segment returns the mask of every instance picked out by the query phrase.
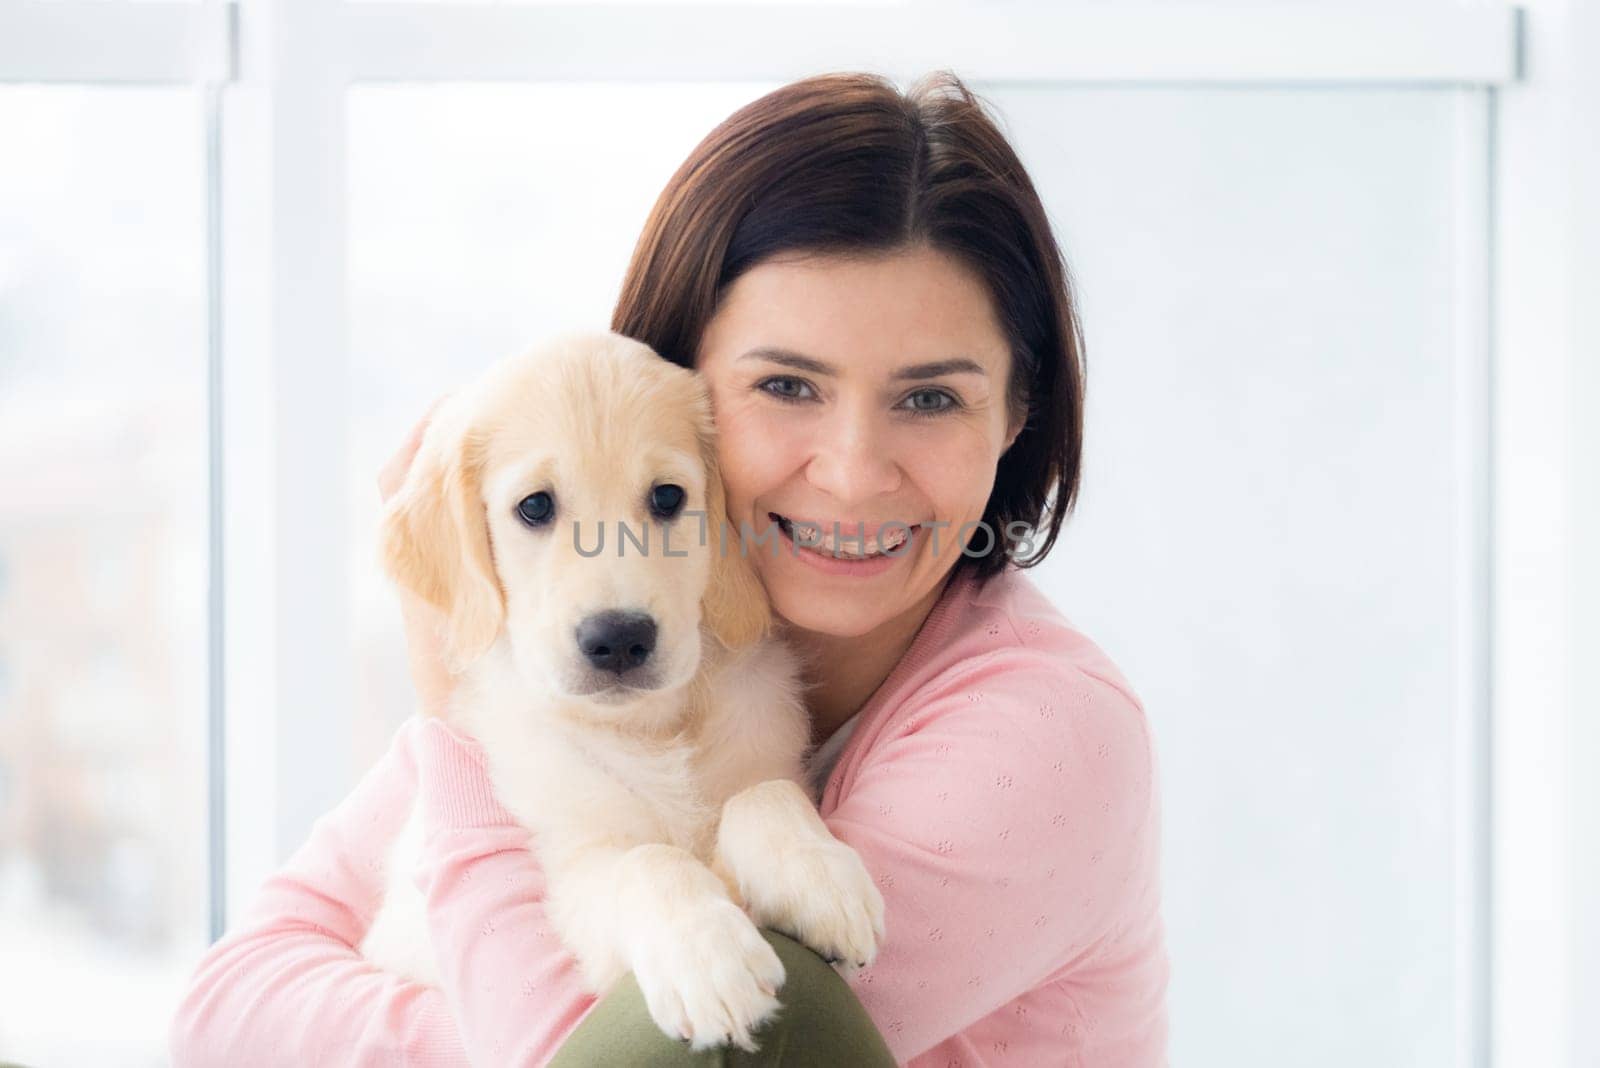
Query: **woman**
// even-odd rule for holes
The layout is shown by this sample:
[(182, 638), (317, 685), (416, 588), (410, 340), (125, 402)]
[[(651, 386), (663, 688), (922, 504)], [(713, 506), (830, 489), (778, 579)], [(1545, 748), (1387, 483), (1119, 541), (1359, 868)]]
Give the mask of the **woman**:
[[(626, 276), (611, 327), (706, 375), (713, 395), (731, 523), (782, 548), (751, 553), (786, 637), (807, 661), (818, 808), (834, 835), (858, 850), (885, 897), (887, 938), (874, 965), (845, 979), (784, 935), (764, 931), (788, 968), (781, 1016), (757, 1034), (762, 1053), (693, 1053), (655, 1028), (630, 980), (595, 1001), (543, 922), (541, 877), (524, 835), (495, 803), (475, 745), (432, 718), (408, 724), (385, 759), (263, 890), (249, 919), (208, 953), (172, 1027), (176, 1061), (188, 1063), (483, 1064), (1155, 1065), (1165, 1063), (1167, 962), (1159, 906), (1159, 811), (1155, 758), (1141, 703), (1112, 662), (1058, 613), (1019, 570), (1047, 553), (1076, 497), (1082, 442), (1082, 339), (1061, 255), (1025, 170), (981, 104), (953, 75), (935, 74), (902, 95), (885, 79), (836, 74), (795, 82), (738, 110), (695, 149), (655, 204)], [(394, 831), (413, 775), (435, 828), (420, 870), (444, 986), (423, 988), (371, 968), (355, 953), (381, 893), (376, 859)], [(841, 525), (842, 550), (860, 552), (886, 520), (915, 526), (909, 545), (866, 565), (792, 544), (792, 520)], [(425, 605), (405, 601), (413, 674), (424, 709), (439, 709), (450, 691)], [(386, 494), (400, 482), (421, 426), (379, 479)]]

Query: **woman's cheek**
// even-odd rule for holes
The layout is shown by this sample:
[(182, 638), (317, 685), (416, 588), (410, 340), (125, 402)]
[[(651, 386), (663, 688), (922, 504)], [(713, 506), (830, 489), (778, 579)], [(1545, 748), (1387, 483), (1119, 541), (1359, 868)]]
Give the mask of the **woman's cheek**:
[(793, 467), (791, 450), (792, 444), (770, 420), (763, 419), (759, 412), (732, 410), (718, 422), (718, 448), (719, 462), (731, 509), (746, 517), (755, 498), (781, 485), (787, 470)]
[(943, 436), (937, 441), (923, 440), (917, 448), (903, 450), (911, 477), (941, 509), (967, 514), (980, 515), (992, 488), (995, 471), (995, 461), (990, 443), (981, 434), (957, 433)]

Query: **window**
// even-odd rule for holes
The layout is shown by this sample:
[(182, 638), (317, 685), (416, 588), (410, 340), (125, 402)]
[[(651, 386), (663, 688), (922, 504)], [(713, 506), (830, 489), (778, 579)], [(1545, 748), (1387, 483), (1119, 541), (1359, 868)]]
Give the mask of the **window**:
[[(1509, 617), (1487, 598), (1491, 554), (1527, 564), (1544, 545), (1489, 488), (1490, 342), (1518, 350), (1509, 375), (1546, 351), (1539, 265), (1522, 222), (1553, 199), (1507, 161), (1500, 138), (1538, 149), (1545, 97), (1504, 112), (1498, 95), (1519, 81), (1520, 12), (1501, 6), (974, 5), (960, 10), (909, 3), (636, 3), (621, 15), (584, 4), (289, 2), (247, 19), (257, 2), (56, 2), (0, 7), (0, 878), (0, 1062), (160, 1064), (171, 1006), (204, 945), (375, 756), (412, 703), (395, 603), (374, 558), (375, 472), (433, 398), (493, 359), (566, 326), (603, 324), (652, 198), (694, 142), (737, 105), (805, 72), (859, 67), (907, 77), (949, 65), (1001, 106), (1059, 228), (1089, 316), (1093, 485), (1044, 581), (1089, 599), (1074, 612), (1142, 677), (1161, 693), (1172, 927), (1175, 1063), (1225, 1060), (1238, 1024), (1268, 1018), (1287, 1035), (1317, 1034), (1333, 1001), (1366, 1055), (1438, 1065), (1489, 1064), (1491, 1008), (1497, 1044), (1542, 1063), (1562, 1034), (1556, 998), (1526, 998), (1572, 931), (1498, 867), (1500, 944), (1545, 948), (1490, 964), (1490, 849), (1546, 841), (1494, 830), (1504, 813), (1561, 812), (1527, 773), (1489, 790), (1489, 633)], [(1231, 948), (1217, 917), (1261, 920), (1291, 906), (1317, 915), (1295, 944), (1336, 961), (1270, 968), (1288, 912)], [(1524, 753), (1540, 752), (1534, 668), (1492, 697), (1517, 708)], [(1206, 775), (1242, 723), (1282, 745), (1253, 754), (1278, 761)], [(1500, 485), (1543, 484), (1548, 449), (1504, 446)], [(1320, 896), (1313, 890), (1363, 847), (1394, 863)], [(1351, 668), (1290, 718), (1277, 718), (1295, 681)], [(1261, 669), (1222, 708), (1218, 657)], [(1315, 434), (1345, 435), (1326, 466), (1314, 466)], [(1231, 516), (1239, 530), (1197, 528), (1200, 508)], [(1219, 984), (1195, 979), (1251, 959), (1259, 966)], [(101, 1015), (93, 1029), (65, 1014), (89, 996)], [(1241, 591), (1224, 580), (1245, 565), (1270, 571)], [(1523, 266), (1501, 274), (1490, 227)], [(1372, 621), (1360, 641), (1342, 645), (1339, 622)], [(1232, 879), (1262, 895), (1218, 902)], [(1394, 530), (1361, 523), (1360, 509), (1384, 511)]]
[[(0, 1058), (35, 1064), (164, 1064), (166, 1018), (208, 935), (207, 704), (207, 460), (203, 169), (196, 93), (187, 90), (0, 87), (0, 123), (8, 160), (0, 172), (0, 481), (6, 492), (0, 515), (0, 939), (7, 962), (0, 977)], [(94, 1005), (94, 1026), (84, 1027), (83, 1006)]]

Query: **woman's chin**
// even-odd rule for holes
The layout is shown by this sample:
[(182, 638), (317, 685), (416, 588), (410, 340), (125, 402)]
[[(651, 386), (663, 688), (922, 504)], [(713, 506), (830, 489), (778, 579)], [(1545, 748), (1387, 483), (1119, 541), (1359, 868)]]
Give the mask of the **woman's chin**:
[(805, 589), (791, 583), (776, 587), (768, 586), (774, 611), (790, 627), (841, 638), (860, 637), (873, 631), (889, 618), (880, 599), (870, 600), (843, 595), (830, 597), (824, 602), (819, 600), (814, 589)]

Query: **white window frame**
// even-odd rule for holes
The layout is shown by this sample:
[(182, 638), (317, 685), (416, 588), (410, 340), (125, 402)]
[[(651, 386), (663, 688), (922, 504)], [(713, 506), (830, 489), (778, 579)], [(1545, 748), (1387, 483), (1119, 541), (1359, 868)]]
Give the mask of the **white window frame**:
[(89, 0), (0, 0), (0, 82), (191, 85), (204, 94), (210, 211), (207, 244), (211, 362), (214, 924), (240, 905), (348, 787), (352, 753), (346, 498), (375, 488), (344, 483), (348, 415), (344, 89), (356, 83), (560, 80), (785, 80), (825, 69), (868, 68), (902, 79), (946, 65), (976, 83), (1483, 88), (1489, 120), (1465, 107), (1463, 129), (1489, 129), (1488, 144), (1463, 141), (1491, 209), (1491, 225), (1461, 220), (1462, 270), (1489, 277), (1482, 314), (1465, 309), (1465, 408), (1484, 417), (1458, 441), (1468, 513), (1461, 517), (1465, 638), (1484, 668), (1461, 681), (1479, 715), (1459, 756), (1471, 796), (1461, 797), (1464, 942), (1472, 947), (1457, 1060), (1461, 1065), (1600, 1064), (1600, 1036), (1579, 1033), (1579, 1005), (1600, 1003), (1600, 917), (1581, 903), (1600, 900), (1600, 781), (1590, 771), (1600, 758), (1600, 566), (1582, 547), (1600, 545), (1600, 420), (1578, 416), (1600, 410), (1600, 123), (1600, 0), (1536, 0), (1527, 6), (1097, 5), (916, 3), (820, 6), (403, 4), (286, 0), (108, 3)]

